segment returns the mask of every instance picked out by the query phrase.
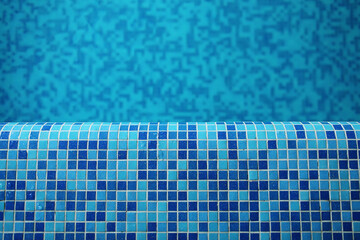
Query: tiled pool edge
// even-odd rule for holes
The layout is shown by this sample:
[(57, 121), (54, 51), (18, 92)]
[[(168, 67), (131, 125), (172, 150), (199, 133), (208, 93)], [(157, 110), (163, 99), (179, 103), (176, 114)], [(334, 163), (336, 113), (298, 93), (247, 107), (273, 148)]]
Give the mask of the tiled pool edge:
[(0, 123), (0, 214), (2, 239), (216, 239), (360, 239), (360, 191), (359, 182), (360, 122), (265, 122), (231, 122), (227, 123)]

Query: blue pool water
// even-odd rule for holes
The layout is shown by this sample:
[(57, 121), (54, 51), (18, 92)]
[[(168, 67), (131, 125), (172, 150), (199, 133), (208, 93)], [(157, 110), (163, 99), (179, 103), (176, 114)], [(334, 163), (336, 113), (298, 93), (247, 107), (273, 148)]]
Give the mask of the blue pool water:
[(292, 120), (357, 120), (360, 113), (360, 81), (358, 72), (360, 68), (360, 5), (358, 0), (342, 1), (338, 0), (294, 1), (288, 0), (200, 1), (158, 1), (150, 0), (120, 1), (110, 0), (100, 1), (0, 0), (0, 121), (175, 121)]

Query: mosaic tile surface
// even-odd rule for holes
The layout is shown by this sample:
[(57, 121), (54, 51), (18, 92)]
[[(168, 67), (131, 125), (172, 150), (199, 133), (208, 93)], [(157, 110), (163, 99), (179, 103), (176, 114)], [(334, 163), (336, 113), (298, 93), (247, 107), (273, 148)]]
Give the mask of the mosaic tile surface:
[(236, 121), (240, 119), (258, 121), (357, 120), (360, 113), (360, 39), (360, 0), (167, 0), (161, 1), (149, 0), (0, 0), (0, 121), (220, 121)]
[(230, 122), (226, 123), (0, 123), (0, 219), (1, 239), (180, 239), (218, 240), (235, 239), (263, 240), (272, 239), (360, 239), (360, 189), (359, 184), (360, 122), (332, 122), (272, 122)]

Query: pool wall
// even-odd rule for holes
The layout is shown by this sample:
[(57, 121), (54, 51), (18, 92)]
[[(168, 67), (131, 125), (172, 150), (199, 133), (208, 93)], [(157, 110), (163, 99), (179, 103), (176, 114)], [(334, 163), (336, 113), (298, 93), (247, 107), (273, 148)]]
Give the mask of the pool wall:
[(360, 189), (359, 182), (360, 122), (285, 122), (149, 123), (78, 123), (0, 123), (0, 239), (145, 239), (235, 240), (300, 239), (360, 239)]

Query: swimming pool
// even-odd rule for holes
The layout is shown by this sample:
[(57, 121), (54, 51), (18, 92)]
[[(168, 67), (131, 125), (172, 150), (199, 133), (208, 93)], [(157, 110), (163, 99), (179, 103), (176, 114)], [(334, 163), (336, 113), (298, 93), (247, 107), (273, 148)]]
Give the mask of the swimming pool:
[(263, 0), (247, 1), (120, 1), (111, 0), (99, 1), (33, 1), (3, 0), (0, 9), (1, 18), (0, 25), (0, 120), (13, 122), (60, 121), (122, 122), (127, 121), (161, 122), (222, 121), (291, 121), (357, 121), (360, 113), (360, 83), (358, 74), (360, 53), (358, 41), (360, 37), (359, 24), (360, 8), (357, 0), (343, 1), (331, 0), (319, 1)]
[(2, 0), (0, 4), (0, 239), (73, 240), (90, 239), (123, 240), (185, 240), (265, 240), (332, 239), (337, 240), (360, 239), (360, 180), (359, 176), (360, 142), (360, 84), (359, 73), (360, 1), (318, 0), (301, 1), (281, 0), (162, 1), (136, 0), (127, 1), (107, 0), (100, 1), (48, 0)]

